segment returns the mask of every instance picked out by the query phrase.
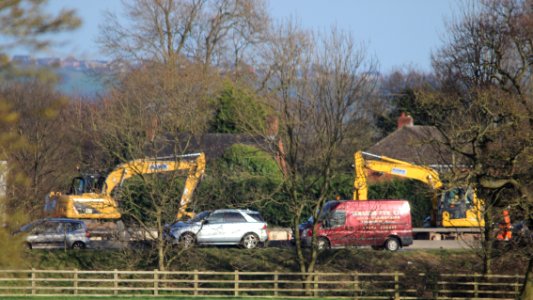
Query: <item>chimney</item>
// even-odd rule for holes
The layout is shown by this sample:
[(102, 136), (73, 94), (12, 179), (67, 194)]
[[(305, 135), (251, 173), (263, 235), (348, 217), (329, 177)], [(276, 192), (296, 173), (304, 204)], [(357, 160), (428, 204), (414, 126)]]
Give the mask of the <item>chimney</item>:
[(273, 140), (277, 137), (279, 129), (279, 121), (277, 116), (273, 115), (268, 115), (266, 118), (266, 134), (269, 139)]
[(277, 142), (275, 145), (276, 159), (284, 175), (288, 174), (287, 173), (286, 157), (283, 145), (282, 139), (278, 137), (279, 129), (279, 118), (275, 115), (268, 115), (266, 118), (266, 138), (271, 142)]
[(412, 117), (404, 112), (402, 112), (397, 122), (397, 127), (398, 129), (404, 126), (412, 126), (414, 125), (414, 121)]
[(159, 127), (159, 121), (157, 117), (156, 116), (152, 116), (150, 122), (150, 124), (146, 127), (146, 131), (145, 129), (147, 139), (149, 142), (153, 142), (156, 136), (158, 127)]

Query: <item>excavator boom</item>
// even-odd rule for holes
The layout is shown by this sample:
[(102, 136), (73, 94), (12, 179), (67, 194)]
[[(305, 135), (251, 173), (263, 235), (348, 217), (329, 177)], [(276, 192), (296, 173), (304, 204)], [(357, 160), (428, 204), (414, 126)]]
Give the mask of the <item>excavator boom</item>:
[(112, 195), (113, 190), (127, 179), (137, 175), (158, 173), (175, 171), (180, 170), (188, 170), (188, 175), (180, 202), (180, 209), (178, 214), (183, 214), (191, 200), (192, 194), (205, 171), (206, 162), (204, 153), (196, 153), (177, 156), (139, 159), (134, 160), (118, 165), (114, 170), (109, 173), (101, 187), (100, 191), (94, 191), (94, 185), (88, 183), (94, 181), (84, 177), (77, 177), (73, 182), (73, 186), (70, 194), (64, 194), (52, 192), (47, 197), (45, 207), (45, 212), (50, 216), (83, 219), (95, 219), (99, 220), (108, 219), (119, 219), (121, 215), (118, 209), (118, 205)]
[[(355, 167), (354, 200), (367, 200), (368, 188), (365, 169), (406, 178), (413, 179), (423, 182), (435, 189), (442, 188), (443, 185), (437, 172), (433, 169), (412, 164), (384, 156), (375, 155), (367, 152), (357, 151), (354, 155)], [(379, 160), (365, 160), (363, 155), (370, 156)]]
[[(196, 153), (177, 156), (162, 157), (146, 159), (138, 159), (124, 163), (118, 166), (111, 172), (107, 176), (104, 187), (103, 194), (110, 195), (111, 193), (117, 185), (121, 185), (126, 179), (136, 175), (158, 173), (180, 170), (185, 170), (192, 169), (203, 172), (205, 169), (205, 155), (202, 153)], [(194, 158), (196, 162), (192, 162), (185, 159)]]

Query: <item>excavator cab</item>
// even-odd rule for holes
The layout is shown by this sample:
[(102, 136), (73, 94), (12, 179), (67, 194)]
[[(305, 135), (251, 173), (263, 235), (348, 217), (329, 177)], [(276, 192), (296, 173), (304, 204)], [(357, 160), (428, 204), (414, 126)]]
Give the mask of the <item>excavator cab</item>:
[(483, 212), (483, 201), (476, 197), (475, 190), (470, 187), (466, 188), (456, 187), (447, 190), (443, 192), (440, 200), (437, 218), (437, 223), (441, 224), (445, 227), (484, 227)]
[(441, 208), (443, 212), (448, 212), (450, 219), (462, 219), (466, 218), (466, 211), (473, 208), (473, 199), (471, 190), (466, 190), (462, 188), (453, 188), (442, 193)]
[(71, 185), (68, 195), (81, 195), (87, 193), (101, 193), (105, 182), (105, 177), (98, 175), (85, 175), (76, 177), (72, 181)]

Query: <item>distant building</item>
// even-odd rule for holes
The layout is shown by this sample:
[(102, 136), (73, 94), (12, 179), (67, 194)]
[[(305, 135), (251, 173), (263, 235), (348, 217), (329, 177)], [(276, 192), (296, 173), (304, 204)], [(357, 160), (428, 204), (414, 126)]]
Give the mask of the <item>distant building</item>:
[(61, 67), (70, 68), (80, 68), (81, 64), (81, 62), (75, 58), (70, 56), (63, 60), (61, 60)]
[(34, 63), (34, 59), (32, 56), (28, 55), (16, 55), (12, 57), (12, 62), (21, 65), (29, 65)]
[(60, 64), (60, 59), (55, 57), (50, 57), (46, 58), (40, 58), (36, 59), (36, 62), (38, 66), (55, 67), (59, 66)]
[(105, 61), (95, 60), (85, 60), (87, 61), (82, 61), (82, 67), (86, 68), (87, 69), (107, 69), (109, 64)]
[(79, 60), (74, 57), (70, 56), (64, 59), (56, 57), (51, 57), (35, 58), (29, 55), (14, 55), (11, 60), (14, 64), (21, 66), (29, 66), (50, 67), (61, 68), (85, 70), (105, 70), (110, 68), (110, 64), (106, 61), (102, 60)]

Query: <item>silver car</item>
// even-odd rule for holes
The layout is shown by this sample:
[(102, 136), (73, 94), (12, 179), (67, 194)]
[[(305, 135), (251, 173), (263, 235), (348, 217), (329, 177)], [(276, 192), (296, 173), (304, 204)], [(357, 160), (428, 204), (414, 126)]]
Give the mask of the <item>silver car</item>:
[(205, 211), (200, 213), (190, 220), (185, 222), (178, 222), (171, 225), (168, 229), (168, 234), (172, 239), (175, 244), (178, 244), (185, 248), (191, 247), (195, 244), (206, 245), (240, 245), (245, 248), (250, 249), (257, 247), (268, 240), (267, 224), (257, 211), (237, 209), (222, 209), (213, 211)]
[(85, 249), (89, 244), (90, 238), (90, 234), (87, 229), (86, 225), (83, 221), (63, 218), (51, 218), (47, 219), (41, 219), (25, 225), (20, 228), (19, 233), (26, 233), (26, 244), (29, 249), (39, 248), (54, 249), (54, 248), (59, 249), (67, 248), (72, 249)]

